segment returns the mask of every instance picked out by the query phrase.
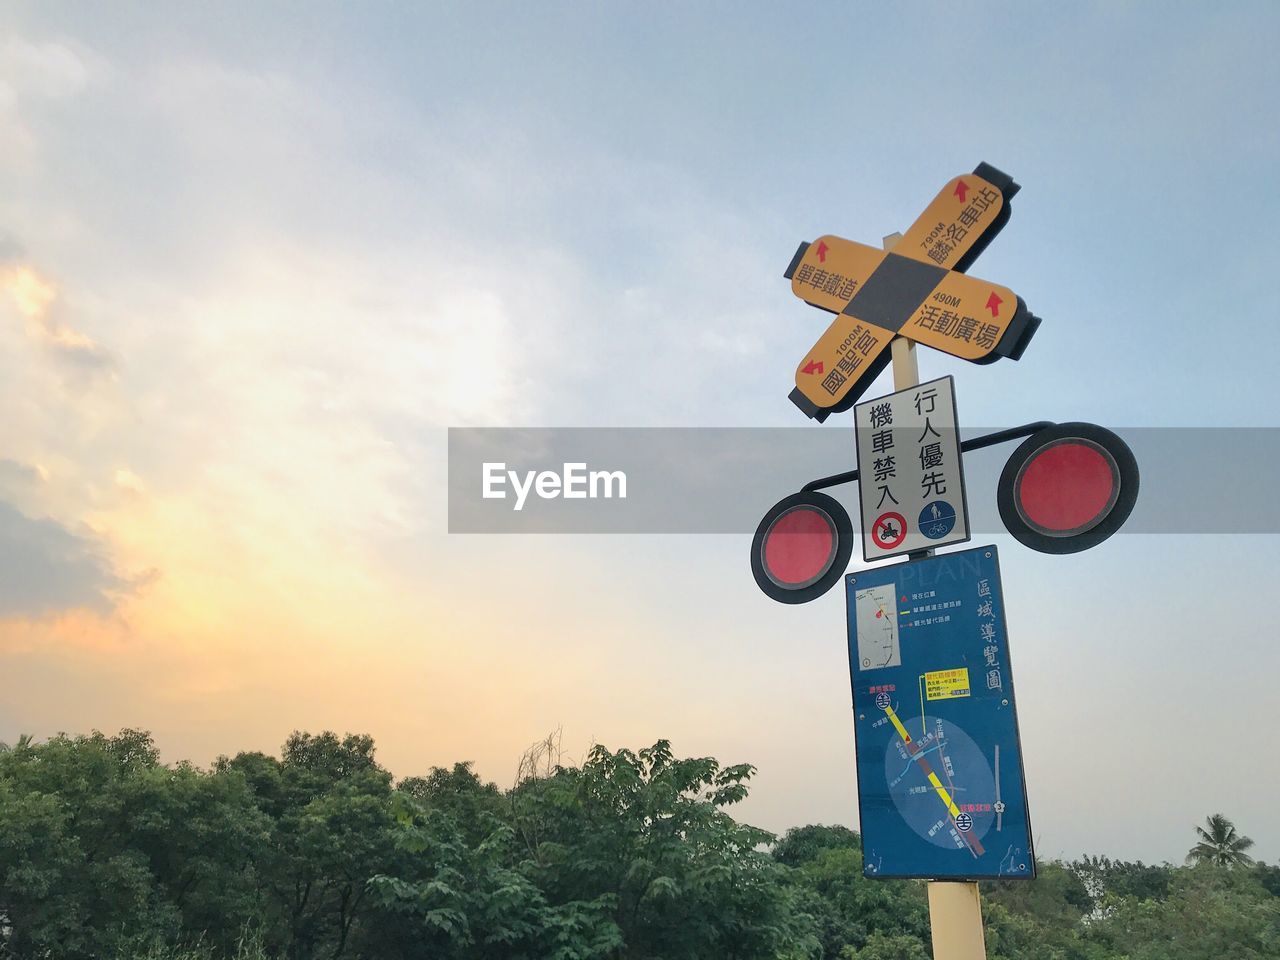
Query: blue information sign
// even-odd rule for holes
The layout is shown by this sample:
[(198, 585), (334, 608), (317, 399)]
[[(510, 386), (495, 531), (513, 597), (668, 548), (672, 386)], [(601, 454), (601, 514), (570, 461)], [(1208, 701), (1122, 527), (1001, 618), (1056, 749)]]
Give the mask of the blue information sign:
[(1032, 878), (1035, 871), (996, 547), (989, 546), (861, 571), (846, 578), (861, 828), (865, 876), (968, 880), (986, 878)]

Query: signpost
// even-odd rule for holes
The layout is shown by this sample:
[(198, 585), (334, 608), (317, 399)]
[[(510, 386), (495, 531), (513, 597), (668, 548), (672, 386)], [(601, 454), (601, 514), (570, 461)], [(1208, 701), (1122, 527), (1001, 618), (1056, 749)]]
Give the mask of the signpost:
[(1012, 179), (984, 162), (973, 173), (951, 179), (890, 253), (831, 235), (801, 245), (786, 273), (794, 294), (814, 306), (838, 314), (796, 369), (796, 386), (789, 398), (809, 417), (823, 421), (830, 413), (845, 410), (858, 399), (889, 361), (889, 345), (896, 333), (972, 362), (986, 363), (1002, 357), (1019, 359), (1040, 323), (1009, 288), (963, 275), (968, 266), (1009, 220), (1009, 201), (1020, 188)]
[(855, 431), (858, 467), (864, 481), (859, 484), (864, 559), (871, 561), (967, 541), (970, 537), (957, 419), (953, 378), (946, 377), (855, 406)]
[[(957, 883), (935, 878), (928, 883), (932, 944), (935, 960), (985, 960), (986, 956), (979, 891), (976, 880)], [(914, 341), (899, 336), (892, 343), (891, 351), (895, 389), (901, 392), (919, 384), (918, 363)], [(897, 234), (884, 238), (884, 248), (889, 251), (904, 239)], [(858, 809), (862, 810), (861, 792)], [(988, 235), (1000, 228), (1001, 222)], [(924, 556), (933, 554), (929, 549)]]
[(860, 572), (846, 577), (849, 649), (855, 719), (860, 814), (865, 876), (959, 880), (1029, 878), (1035, 873), (1017, 726), (1016, 708), (996, 547), (990, 546)]
[(810, 481), (766, 512), (752, 543), (751, 569), (763, 593), (784, 603), (816, 600), (840, 579), (851, 555), (852, 526), (842, 505), (819, 490), (858, 481), (864, 557), (869, 563), (908, 553), (910, 561), (862, 571), (846, 577), (848, 640), (855, 721), (864, 876), (927, 878), (934, 960), (986, 960), (977, 878), (1034, 878), (1035, 871), (996, 547), (990, 545), (934, 557), (934, 549), (971, 539), (961, 453), (1022, 438), (998, 481), (997, 500), (1002, 521), (1019, 543), (1041, 552), (1067, 554), (1097, 546), (1122, 527), (1136, 501), (1140, 481), (1136, 461), (1122, 438), (1094, 424), (1037, 422), (960, 442), (952, 377), (919, 385), (916, 342), (977, 363), (1020, 357), (1041, 322), (1009, 288), (967, 276), (965, 271), (1010, 218), (1010, 199), (1020, 189), (1011, 177), (986, 164), (949, 181), (906, 233), (885, 238), (883, 251), (829, 234), (800, 246), (785, 273), (798, 297), (837, 316), (797, 367), (791, 401), (818, 422), (852, 407), (891, 361), (895, 393), (856, 405), (857, 469)]

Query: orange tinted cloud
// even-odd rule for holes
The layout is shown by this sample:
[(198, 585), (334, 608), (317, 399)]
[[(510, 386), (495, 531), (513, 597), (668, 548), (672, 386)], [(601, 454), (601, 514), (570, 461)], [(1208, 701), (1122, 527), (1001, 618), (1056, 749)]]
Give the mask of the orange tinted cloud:
[(28, 335), (56, 353), (89, 367), (108, 367), (112, 364), (106, 354), (92, 338), (59, 321), (53, 308), (59, 292), (53, 283), (27, 265), (12, 265), (0, 270), (0, 289), (8, 295), (20, 314), (28, 321)]

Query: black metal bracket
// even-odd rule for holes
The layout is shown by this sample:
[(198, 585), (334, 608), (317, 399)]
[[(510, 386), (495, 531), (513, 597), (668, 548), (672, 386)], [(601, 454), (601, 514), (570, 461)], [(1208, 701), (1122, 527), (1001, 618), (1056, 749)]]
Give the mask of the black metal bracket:
[[(987, 434), (962, 441), (960, 448), (962, 453), (980, 449), (1031, 436), (1044, 429), (1058, 425), (1051, 421), (1039, 421)], [(859, 480), (859, 470), (853, 470), (817, 479), (807, 483), (802, 487), (802, 491), (814, 491)]]

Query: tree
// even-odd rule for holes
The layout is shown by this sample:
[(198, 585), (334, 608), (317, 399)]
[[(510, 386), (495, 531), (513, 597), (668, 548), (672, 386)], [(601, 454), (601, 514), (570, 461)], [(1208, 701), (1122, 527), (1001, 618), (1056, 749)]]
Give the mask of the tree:
[(495, 822), (510, 812), (510, 803), (494, 783), (485, 783), (472, 771), (470, 762), (455, 764), (451, 769), (433, 768), (426, 777), (410, 777), (403, 780), (396, 787), (397, 792), (409, 795), (427, 811), (439, 811), (451, 818), (462, 834), (469, 846), (477, 846), (491, 836)]
[(383, 960), (610, 960), (622, 945), (620, 933), (610, 914), (611, 901), (607, 898), (551, 904), (529, 876), (513, 829), (493, 815), (483, 814), (474, 826), (487, 823), (488, 835), (471, 844), (454, 816), (459, 811), (428, 807), (407, 791), (397, 794), (398, 846), (405, 856), (393, 874), (377, 875), (370, 880), (370, 897), (376, 909), (362, 935), (359, 956)]
[(1273, 897), (1280, 897), (1280, 866), (1267, 864), (1259, 862), (1254, 865), (1254, 872), (1261, 886)]
[(260, 811), (270, 820), (270, 843), (264, 843), (255, 858), (253, 874), (259, 887), (259, 913), (267, 946), (292, 960), (344, 957), (371, 907), (367, 896), (370, 877), (396, 872), (399, 854), (395, 842), (395, 817), (390, 774), (376, 763), (371, 737), (348, 735), (342, 738), (327, 730), (317, 736), (295, 731), (284, 744), (281, 761), (255, 753), (220, 760), (217, 768), (223, 775), (239, 775), (254, 793)]
[(1130, 897), (1138, 900), (1165, 899), (1175, 868), (1168, 864), (1158, 865), (1116, 860), (1106, 856), (1086, 856), (1069, 863), (1066, 867), (1081, 880), (1090, 899), (1089, 910), (1103, 910), (1105, 901), (1123, 897)]
[(153, 894), (176, 911), (182, 927), (213, 947), (230, 949), (246, 925), (252, 925), (260, 914), (255, 888), (258, 854), (271, 840), (271, 822), (255, 807), (252, 792), (240, 775), (211, 776), (184, 762), (170, 768), (158, 764), (141, 769), (129, 782), (125, 792), (130, 812), (127, 845), (143, 856), (151, 874)]
[(1032, 956), (1038, 960), (1081, 960), (1090, 955), (1082, 951), (1077, 939), (1094, 904), (1085, 882), (1077, 872), (1057, 861), (1038, 862), (1036, 881), (995, 881), (983, 884), (981, 901), (989, 960), (1013, 960)]
[(1265, 960), (1276, 957), (1280, 938), (1280, 899), (1267, 895), (1253, 871), (1228, 868), (1206, 863), (1177, 871), (1165, 901), (1121, 898), (1106, 916), (1086, 926), (1083, 938), (1088, 944), (1104, 948), (1101, 957), (1129, 960)]
[(841, 960), (929, 960), (929, 954), (921, 941), (915, 937), (905, 936), (887, 936), (878, 932), (872, 935), (861, 949), (846, 946), (841, 954)]
[[(790, 830), (780, 841), (731, 817), (730, 809), (745, 796), (753, 767), (675, 756), (666, 740), (639, 751), (594, 748), (582, 765), (565, 765), (553, 736), (527, 754), (517, 786), (503, 791), (461, 763), (393, 784), (367, 736), (294, 733), (278, 758), (254, 752), (219, 759), (211, 770), (161, 762), (149, 734), (127, 730), (115, 735), (57, 736), (38, 744), (26, 737), (0, 752), (0, 959), (12, 960), (703, 960), (927, 960), (931, 953), (925, 883), (911, 880), (873, 881), (863, 876), (861, 837), (847, 827), (811, 825)], [(988, 882), (982, 900), (989, 960), (1272, 960), (1280, 955), (1280, 867), (1247, 863), (1248, 840), (1219, 815), (1200, 831), (1203, 862), (1177, 868), (1088, 857), (1071, 864), (1041, 862), (1036, 883)]]
[(637, 752), (594, 746), (582, 768), (559, 768), (547, 778), (527, 780), (512, 791), (515, 825), (528, 859), (527, 873), (553, 906), (574, 903), (605, 905), (625, 944), (618, 957), (693, 960), (712, 956), (732, 960), (804, 955), (815, 947), (806, 918), (794, 911), (783, 868), (757, 848), (774, 840), (771, 834), (737, 822), (724, 809), (744, 799), (754, 768), (746, 764), (722, 767), (714, 758), (676, 759), (668, 741), (662, 740)]
[(1252, 839), (1239, 834), (1233, 823), (1221, 814), (1214, 814), (1206, 818), (1207, 829), (1200, 827), (1195, 828), (1200, 840), (1188, 853), (1187, 862), (1192, 864), (1209, 863), (1224, 867), (1245, 866), (1253, 863), (1252, 858), (1243, 852), (1254, 845)]
[(4, 742), (0, 742), (0, 753), (28, 750), (33, 746), (34, 742), (33, 736), (29, 734), (20, 734), (13, 745)]
[(1092, 909), (1093, 903), (1086, 886), (1078, 874), (1056, 861), (1046, 861), (1038, 865), (1036, 881), (1029, 883), (1023, 880), (995, 881), (983, 885), (984, 900), (1002, 904), (1012, 912), (1052, 921), (1060, 920), (1066, 925), (1071, 925)]
[[(923, 883), (910, 880), (874, 880), (864, 877), (861, 847), (839, 842), (825, 849), (816, 844), (812, 847), (812, 858), (799, 864), (790, 875), (791, 882), (806, 895), (799, 900), (801, 910), (807, 915), (821, 946), (821, 956), (828, 960), (836, 960), (866, 948), (871, 950), (866, 957), (887, 956), (915, 949), (904, 945), (909, 941), (924, 949), (929, 940), (929, 925), (926, 892)], [(788, 834), (795, 842), (839, 838), (838, 833), (817, 833), (801, 828)], [(784, 842), (784, 850), (796, 844)]]
[(776, 861), (791, 867), (798, 867), (814, 860), (825, 850), (842, 848), (862, 852), (859, 834), (844, 825), (808, 825), (789, 829), (770, 852)]
[(1, 948), (18, 957), (56, 957), (72, 960), (124, 955), (131, 944), (173, 937), (180, 924), (180, 909), (157, 888), (148, 851), (139, 839), (154, 813), (142, 787), (158, 768), (158, 755), (148, 733), (126, 729), (113, 738), (97, 732), (75, 738), (60, 735), (38, 745), (26, 743), (0, 754), (0, 880)]

